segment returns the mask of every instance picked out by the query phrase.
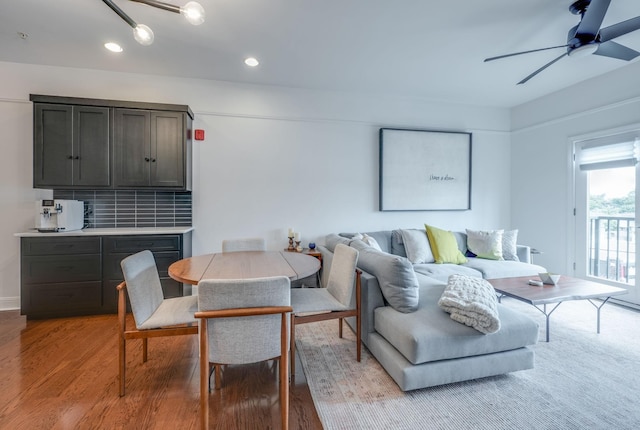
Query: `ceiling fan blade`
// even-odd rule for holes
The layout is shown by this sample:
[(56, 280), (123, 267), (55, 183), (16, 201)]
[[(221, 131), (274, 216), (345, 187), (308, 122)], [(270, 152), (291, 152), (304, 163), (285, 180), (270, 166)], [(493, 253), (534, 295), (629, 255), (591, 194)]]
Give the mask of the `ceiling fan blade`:
[(563, 53), (563, 54), (551, 61), (532, 73), (519, 82), (518, 81), (518, 85), (526, 83), (529, 80), (547, 68), (567, 55), (567, 53)]
[(634, 31), (640, 29), (640, 16), (603, 28), (600, 31), (600, 41), (605, 42)]
[(487, 58), (483, 61), (486, 62), (496, 60), (509, 57), (530, 53), (547, 50), (559, 48), (565, 48), (569, 45), (564, 44), (566, 45), (562, 45), (550, 47), (531, 50), (513, 53), (494, 57)]
[(576, 30), (576, 35), (588, 35), (594, 37), (598, 34), (605, 15), (610, 4), (611, 0), (592, 0), (588, 6)]
[(612, 41), (606, 41), (608, 42), (600, 43), (598, 49), (592, 54), (598, 55), (629, 61), (635, 58), (640, 55), (640, 53), (632, 49)]

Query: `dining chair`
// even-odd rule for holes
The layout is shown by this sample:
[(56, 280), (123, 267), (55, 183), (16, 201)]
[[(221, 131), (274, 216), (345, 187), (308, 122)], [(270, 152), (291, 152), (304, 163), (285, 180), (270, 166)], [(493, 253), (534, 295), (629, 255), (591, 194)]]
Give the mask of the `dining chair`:
[[(118, 295), (119, 359), (120, 396), (125, 396), (126, 351), (126, 341), (132, 339), (142, 339), (142, 356), (143, 362), (147, 362), (148, 339), (155, 337), (198, 334), (198, 325), (194, 315), (197, 310), (197, 296), (189, 296), (164, 299), (162, 288), (154, 257), (151, 251), (145, 250), (127, 257), (120, 262), (125, 281), (117, 286)], [(135, 324), (135, 329), (128, 329), (126, 325), (127, 301), (128, 296)]]
[(256, 238), (231, 239), (227, 239), (222, 241), (222, 251), (225, 252), (250, 251), (266, 251), (266, 242), (264, 238), (254, 237)]
[(291, 316), (291, 344), (290, 348), (291, 362), (291, 375), (295, 376), (295, 325), (333, 319), (339, 319), (339, 338), (343, 337), (343, 319), (347, 317), (356, 317), (356, 348), (357, 362), (361, 361), (361, 286), (360, 279), (361, 271), (357, 268), (358, 250), (343, 244), (338, 244), (335, 249), (327, 280), (326, 288), (292, 288), (291, 293), (291, 305), (293, 309)]
[(200, 397), (201, 427), (207, 430), (209, 418), (209, 391), (212, 365), (215, 372), (215, 389), (221, 388), (221, 365), (255, 363), (268, 360), (277, 360), (279, 364), (279, 389), (282, 429), (288, 429), (289, 405), (288, 348), (290, 302), (290, 280), (285, 275), (277, 277), (221, 280), (207, 279), (200, 281), (198, 285), (198, 311), (194, 316), (199, 319), (200, 359)]

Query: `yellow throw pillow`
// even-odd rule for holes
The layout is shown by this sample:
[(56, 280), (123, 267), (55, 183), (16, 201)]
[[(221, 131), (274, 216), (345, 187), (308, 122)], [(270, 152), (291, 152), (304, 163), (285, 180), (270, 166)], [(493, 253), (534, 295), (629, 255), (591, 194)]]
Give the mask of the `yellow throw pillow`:
[(447, 263), (460, 264), (467, 262), (466, 257), (462, 254), (458, 248), (457, 242), (453, 233), (431, 226), (425, 224), (426, 232), (435, 258), (435, 262), (439, 264)]

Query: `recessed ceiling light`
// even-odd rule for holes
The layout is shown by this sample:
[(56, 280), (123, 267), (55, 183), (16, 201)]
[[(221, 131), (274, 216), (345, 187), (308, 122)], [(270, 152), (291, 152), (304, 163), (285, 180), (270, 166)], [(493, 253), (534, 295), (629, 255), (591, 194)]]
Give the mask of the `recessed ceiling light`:
[(105, 48), (109, 50), (110, 51), (118, 53), (123, 51), (123, 48), (119, 45), (117, 43), (109, 42), (104, 44)]
[(244, 60), (244, 62), (247, 66), (254, 67), (258, 66), (259, 65), (259, 61), (255, 58), (253, 57), (249, 57)]

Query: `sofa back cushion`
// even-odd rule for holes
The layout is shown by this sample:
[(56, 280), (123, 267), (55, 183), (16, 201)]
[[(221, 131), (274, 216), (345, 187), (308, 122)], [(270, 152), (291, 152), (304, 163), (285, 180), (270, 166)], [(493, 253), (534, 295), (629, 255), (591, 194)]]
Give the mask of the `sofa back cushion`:
[(419, 286), (417, 278), (412, 265), (407, 258), (379, 251), (359, 240), (353, 240), (350, 245), (359, 251), (358, 266), (363, 270), (375, 276), (378, 280), (379, 285), (384, 297), (391, 307), (400, 312), (405, 313), (413, 312), (418, 309), (419, 299)]

